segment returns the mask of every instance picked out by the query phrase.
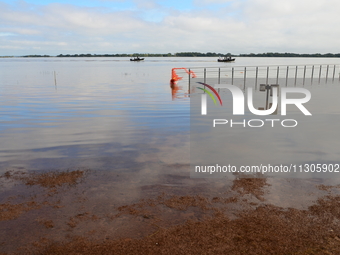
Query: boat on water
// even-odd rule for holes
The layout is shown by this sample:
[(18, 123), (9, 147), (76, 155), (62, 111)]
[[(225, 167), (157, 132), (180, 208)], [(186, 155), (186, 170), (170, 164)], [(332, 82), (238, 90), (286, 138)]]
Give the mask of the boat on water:
[(224, 58), (221, 57), (216, 61), (220, 62), (230, 62), (235, 61), (235, 58), (231, 58), (230, 56), (226, 57), (222, 57)]
[(144, 58), (134, 57), (136, 58), (131, 58), (130, 61), (140, 61), (144, 60)]

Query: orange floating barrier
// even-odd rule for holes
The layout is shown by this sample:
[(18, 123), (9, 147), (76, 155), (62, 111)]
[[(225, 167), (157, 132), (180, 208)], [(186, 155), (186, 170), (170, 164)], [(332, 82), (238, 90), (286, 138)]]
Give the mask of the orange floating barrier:
[(176, 83), (177, 81), (182, 79), (183, 77), (178, 76), (176, 72), (177, 69), (181, 69), (185, 70), (186, 73), (193, 76), (192, 77), (192, 78), (196, 78), (196, 74), (192, 71), (189, 71), (188, 69), (181, 67), (183, 68), (172, 68), (172, 74), (170, 82), (172, 84)]

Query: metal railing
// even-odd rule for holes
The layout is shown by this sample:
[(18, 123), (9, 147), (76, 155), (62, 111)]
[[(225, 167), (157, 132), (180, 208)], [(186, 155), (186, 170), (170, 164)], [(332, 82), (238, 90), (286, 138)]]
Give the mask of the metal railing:
[(320, 65), (287, 65), (265, 66), (244, 66), (222, 67), (202, 67), (188, 68), (189, 72), (194, 72), (196, 77), (194, 78), (186, 73), (179, 74), (179, 76), (183, 76), (189, 85), (189, 91), (190, 93), (190, 88), (193, 82), (203, 82), (209, 84), (232, 84), (244, 89), (249, 86), (253, 86), (257, 90), (260, 83), (269, 84), (269, 83), (280, 84), (283, 86), (301, 86), (317, 84), (340, 83), (340, 64), (322, 64)]

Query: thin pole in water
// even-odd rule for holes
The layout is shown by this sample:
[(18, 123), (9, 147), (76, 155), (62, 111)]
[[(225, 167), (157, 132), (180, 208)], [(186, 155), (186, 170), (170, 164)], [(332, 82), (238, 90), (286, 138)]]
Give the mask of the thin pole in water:
[(56, 75), (56, 71), (54, 71), (54, 76), (55, 88), (57, 88), (57, 84)]
[(246, 66), (244, 69), (244, 91), (246, 88)]
[[(232, 67), (232, 83), (231, 83), (233, 86), (234, 74), (234, 67)], [(339, 76), (339, 78), (340, 78), (340, 77)]]
[(204, 83), (206, 83), (206, 68), (204, 68)]
[(258, 75), (258, 67), (256, 67), (256, 76), (255, 80), (256, 78), (255, 83), (255, 91), (257, 89), (257, 85)]
[(189, 96), (191, 92), (190, 88), (191, 86), (191, 80), (190, 73), (191, 75), (191, 71), (189, 68), (188, 77), (189, 84), (188, 91)]
[(320, 84), (321, 76), (322, 65), (320, 65), (319, 74), (319, 79), (318, 83)]

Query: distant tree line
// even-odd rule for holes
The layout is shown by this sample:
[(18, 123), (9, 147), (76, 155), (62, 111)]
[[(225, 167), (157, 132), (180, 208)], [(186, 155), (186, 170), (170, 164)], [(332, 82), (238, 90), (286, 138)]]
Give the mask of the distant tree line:
[(143, 57), (206, 57), (227, 56), (231, 56), (230, 52), (226, 54), (219, 53), (215, 53), (207, 52), (209, 53), (191, 52), (181, 52), (179, 53), (174, 53), (176, 54), (168, 53), (164, 54), (144, 53), (123, 54), (75, 54), (71, 55), (69, 54), (64, 55), (62, 54), (56, 56), (58, 57), (138, 57), (136, 56)]
[(318, 53), (312, 54), (307, 54), (289, 53), (280, 53), (274, 52), (276, 53), (269, 52), (267, 53), (260, 53), (256, 54), (252, 53), (248, 54), (241, 54), (238, 56), (243, 57), (325, 57), (323, 58), (335, 57), (339, 58), (340, 57), (340, 53), (334, 54), (330, 53), (322, 54)]
[[(340, 53), (335, 54), (331, 53), (322, 54), (318, 53), (312, 54), (285, 53), (272, 52), (264, 53), (259, 53), (241, 54), (237, 55), (229, 53), (221, 53), (209, 52), (205, 53), (195, 52), (181, 52), (177, 53), (161, 53), (157, 54), (153, 53), (144, 53), (122, 54), (65, 54), (60, 54), (55, 57), (138, 57), (195, 57), (217, 57), (221, 56), (223, 57), (227, 56), (242, 57), (323, 57), (327, 58), (332, 57), (340, 58)], [(52, 56), (46, 55), (26, 55), (25, 57), (50, 57)]]
[(27, 56), (22, 56), (25, 57), (50, 57), (50, 55), (25, 55)]
[[(173, 53), (175, 54), (169, 53), (143, 53), (123, 54), (89, 54), (91, 53), (85, 54), (60, 54), (55, 57), (138, 57), (190, 57), (207, 57), (228, 56), (232, 56), (231, 52), (226, 54), (220, 53), (214, 53), (210, 52), (206, 53), (194, 52), (181, 52), (179, 53)], [(52, 57), (48, 55), (25, 55), (27, 56), (22, 56), (25, 57)]]
[(172, 56), (179, 57), (210, 57), (227, 56), (234, 56), (230, 53), (225, 53), (227, 54), (221, 53), (209, 52), (205, 53), (195, 52), (179, 52), (181, 53), (176, 53)]

